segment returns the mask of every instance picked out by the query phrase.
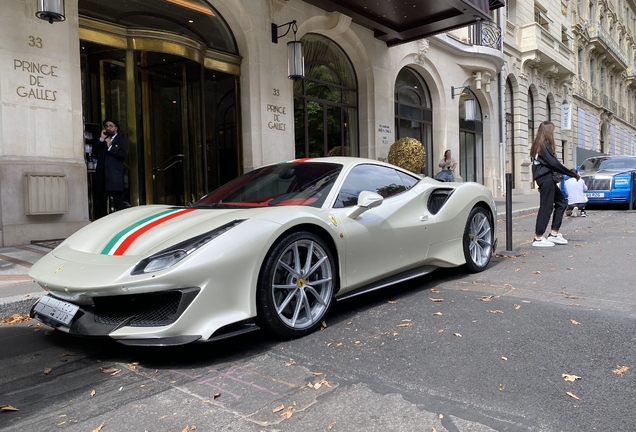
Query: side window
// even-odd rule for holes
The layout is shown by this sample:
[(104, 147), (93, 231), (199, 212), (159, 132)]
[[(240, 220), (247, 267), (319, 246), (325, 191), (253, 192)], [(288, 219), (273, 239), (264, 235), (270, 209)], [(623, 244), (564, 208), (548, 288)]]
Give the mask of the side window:
[(419, 181), (417, 178), (398, 174), (397, 170), (387, 167), (369, 164), (367, 165), (359, 165), (352, 169), (345, 180), (334, 205), (335, 208), (356, 206), (359, 193), (365, 190), (375, 192), (379, 194), (386, 199), (402, 192), (410, 188)]

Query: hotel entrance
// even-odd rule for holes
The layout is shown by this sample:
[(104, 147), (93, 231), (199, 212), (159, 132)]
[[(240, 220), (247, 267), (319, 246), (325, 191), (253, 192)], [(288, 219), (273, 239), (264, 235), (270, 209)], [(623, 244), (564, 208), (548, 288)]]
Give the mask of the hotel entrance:
[[(100, 125), (105, 118), (116, 119), (130, 146), (129, 155), (125, 162), (124, 197), (131, 205), (158, 204), (185, 205), (241, 174), (241, 151), (238, 115), (239, 56), (212, 50), (200, 41), (206, 37), (198, 32), (197, 41), (169, 31), (143, 31), (82, 17), (80, 21), (80, 38), (83, 104), (87, 140), (95, 147), (100, 146), (94, 136), (102, 129)], [(209, 20), (211, 16), (204, 16), (199, 21)], [(190, 17), (191, 11), (180, 11)], [(89, 168), (89, 190), (92, 173)], [(113, 22), (122, 21), (114, 16)]]

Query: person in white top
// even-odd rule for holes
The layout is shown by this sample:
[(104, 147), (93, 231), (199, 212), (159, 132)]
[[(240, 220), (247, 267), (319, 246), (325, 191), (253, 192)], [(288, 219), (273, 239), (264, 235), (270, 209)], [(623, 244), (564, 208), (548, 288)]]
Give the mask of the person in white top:
[(575, 217), (580, 216), (585, 217), (587, 216), (585, 208), (588, 199), (585, 193), (588, 188), (584, 181), (575, 177), (571, 177), (565, 181), (565, 187), (568, 198), (568, 206), (566, 210), (566, 215)]

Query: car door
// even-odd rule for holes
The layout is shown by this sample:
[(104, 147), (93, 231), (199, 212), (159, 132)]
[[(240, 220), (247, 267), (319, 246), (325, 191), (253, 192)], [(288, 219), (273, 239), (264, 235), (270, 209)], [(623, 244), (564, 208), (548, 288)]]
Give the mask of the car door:
[[(416, 266), (425, 259), (428, 247), (427, 232), (435, 221), (427, 216), (426, 204), (418, 193), (411, 189), (420, 179), (398, 171), (390, 167), (371, 164), (356, 165), (348, 174), (338, 194), (332, 210), (337, 216), (343, 232), (346, 245), (346, 252), (342, 264), (343, 285), (347, 290), (354, 289), (365, 284)], [(384, 197), (383, 203), (378, 207), (368, 210), (354, 220), (346, 215), (357, 205), (357, 198), (362, 189), (377, 193)]]

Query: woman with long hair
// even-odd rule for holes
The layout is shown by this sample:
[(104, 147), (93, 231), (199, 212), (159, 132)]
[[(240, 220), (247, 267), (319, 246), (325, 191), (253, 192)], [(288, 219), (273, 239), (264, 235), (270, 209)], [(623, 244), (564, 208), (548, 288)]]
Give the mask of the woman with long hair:
[[(556, 244), (564, 245), (569, 242), (559, 233), (564, 213), (567, 207), (567, 201), (554, 180), (553, 173), (562, 174), (579, 179), (578, 174), (562, 165), (555, 156), (554, 125), (551, 121), (544, 121), (539, 125), (538, 130), (530, 151), (533, 179), (537, 183), (540, 196), (540, 204), (536, 221), (534, 241), (532, 245), (536, 247), (551, 247)], [(551, 214), (552, 218), (551, 231), (547, 238), (543, 236), (546, 230)]]

